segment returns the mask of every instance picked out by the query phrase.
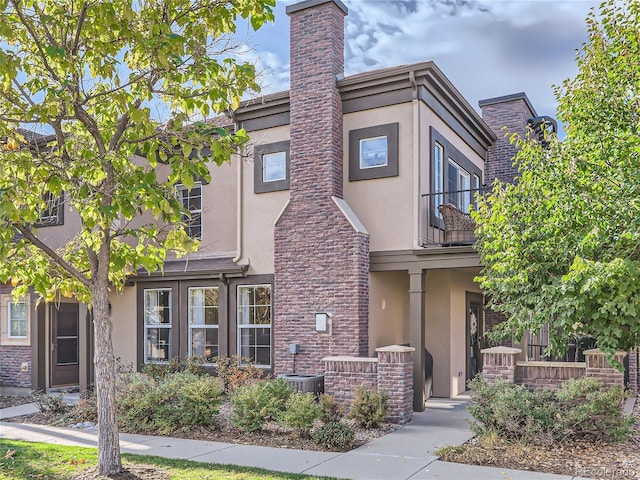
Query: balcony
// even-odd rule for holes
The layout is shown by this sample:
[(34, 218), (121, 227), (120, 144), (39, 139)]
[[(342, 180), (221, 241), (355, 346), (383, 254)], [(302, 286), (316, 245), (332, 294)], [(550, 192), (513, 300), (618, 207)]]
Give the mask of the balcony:
[(474, 244), (476, 240), (474, 230), (476, 225), (469, 212), (475, 205), (478, 197), (489, 189), (485, 187), (479, 188), (438, 193), (422, 194), (421, 240), (421, 246), (426, 247), (438, 246), (442, 247), (459, 246), (469, 246)]

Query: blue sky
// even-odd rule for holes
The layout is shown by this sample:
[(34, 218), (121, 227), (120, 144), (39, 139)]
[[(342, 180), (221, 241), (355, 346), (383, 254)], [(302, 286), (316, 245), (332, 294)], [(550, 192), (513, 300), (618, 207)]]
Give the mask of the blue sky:
[[(478, 100), (525, 91), (539, 114), (555, 115), (556, 104), (552, 88), (576, 73), (575, 52), (586, 39), (586, 17), (590, 9), (600, 2), (581, 0), (342, 0), (350, 10), (346, 20), (345, 50), (346, 56), (345, 74), (349, 75), (373, 69), (432, 60), (436, 63), (473, 106), (478, 109)], [(286, 5), (296, 1), (277, 1), (275, 23), (253, 33), (244, 25), (239, 26), (240, 37), (248, 35), (248, 48), (242, 57), (257, 64), (264, 93), (289, 89), (289, 20), (285, 12)]]

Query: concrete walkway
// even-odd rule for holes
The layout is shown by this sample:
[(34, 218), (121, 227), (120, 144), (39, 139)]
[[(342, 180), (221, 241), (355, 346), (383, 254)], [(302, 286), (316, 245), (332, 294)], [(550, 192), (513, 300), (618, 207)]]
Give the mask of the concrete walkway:
[[(432, 399), (428, 401), (428, 408), (423, 412), (414, 414), (414, 420), (401, 429), (346, 453), (322, 452), (265, 447), (130, 434), (120, 434), (121, 452), (192, 460), (205, 463), (228, 464), (263, 468), (276, 471), (359, 480), (425, 480), (429, 479), (448, 480), (472, 479), (477, 480), (577, 480), (577, 477), (449, 463), (440, 461), (435, 453), (442, 445), (460, 445), (472, 437), (467, 421), (468, 417), (465, 407), (469, 397), (461, 396), (454, 399)], [(0, 422), (0, 438), (79, 446), (97, 447), (97, 431), (89, 430)], [(0, 410), (0, 420), (34, 411), (35, 405), (31, 404)]]

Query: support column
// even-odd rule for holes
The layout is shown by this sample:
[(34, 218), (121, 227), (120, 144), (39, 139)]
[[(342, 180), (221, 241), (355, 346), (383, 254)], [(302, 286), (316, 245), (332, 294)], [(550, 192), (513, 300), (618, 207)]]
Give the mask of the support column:
[(409, 298), (410, 303), (409, 322), (410, 341), (412, 347), (416, 350), (412, 353), (413, 369), (413, 410), (419, 412), (424, 411), (426, 394), (425, 389), (425, 284), (426, 270), (422, 269), (409, 270), (410, 281)]

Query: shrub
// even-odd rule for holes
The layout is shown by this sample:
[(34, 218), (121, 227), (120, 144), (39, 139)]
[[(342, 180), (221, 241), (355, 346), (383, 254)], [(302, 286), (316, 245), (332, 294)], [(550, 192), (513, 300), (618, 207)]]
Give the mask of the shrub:
[(157, 379), (136, 375), (131, 377), (131, 381), (120, 394), (117, 401), (120, 424), (131, 431), (141, 431), (167, 433), (196, 426), (209, 426), (213, 424), (221, 401), (222, 388), (219, 379), (207, 376), (199, 376), (186, 371), (166, 375)]
[(94, 389), (90, 389), (80, 393), (79, 400), (77, 404), (71, 407), (71, 409), (66, 413), (65, 420), (73, 423), (89, 421), (94, 423), (98, 423), (97, 396)]
[(319, 405), (316, 401), (315, 396), (311, 393), (294, 392), (287, 400), (285, 408), (280, 417), (280, 421), (285, 427), (297, 430), (299, 435), (308, 434), (313, 426), (316, 419), (320, 417), (321, 413)]
[(239, 387), (254, 383), (264, 378), (264, 371), (256, 366), (249, 358), (234, 355), (232, 356), (219, 356), (215, 357), (216, 369), (217, 375), (223, 382), (225, 392), (232, 393), (236, 391)]
[(495, 434), (502, 438), (530, 443), (549, 444), (561, 433), (561, 427), (558, 421), (559, 410), (553, 391), (541, 389), (532, 392), (528, 391), (526, 387), (507, 383), (498, 379), (494, 385), (490, 384), (479, 375), (469, 382), (469, 387), (473, 394), (473, 403), (467, 408), (474, 418), (471, 424), (471, 429), (475, 434), (483, 436)]
[(64, 395), (62, 392), (55, 394), (50, 394), (43, 391), (33, 391), (32, 394), (35, 403), (40, 412), (48, 414), (58, 415), (63, 414), (69, 410), (70, 406), (65, 403), (64, 399)]
[(165, 363), (151, 363), (143, 365), (141, 369), (141, 372), (156, 380), (158, 380), (172, 374), (183, 372), (188, 372), (200, 376), (208, 375), (205, 365), (205, 360), (203, 356), (185, 356), (183, 357), (174, 357)]
[(334, 422), (338, 422), (344, 414), (343, 408), (336, 401), (334, 396), (327, 394), (321, 394), (318, 400), (318, 404), (320, 411), (320, 419), (325, 423)]
[(354, 398), (351, 404), (349, 415), (356, 423), (359, 426), (367, 429), (376, 427), (385, 420), (388, 406), (387, 403), (388, 398), (385, 392), (378, 392), (370, 390), (362, 386), (357, 386)]
[(239, 388), (231, 397), (232, 413), (231, 420), (233, 424), (242, 430), (249, 433), (260, 430), (266, 421), (277, 419), (285, 409), (286, 403), (293, 391), (284, 378), (246, 385)]
[(316, 444), (329, 449), (346, 450), (352, 446), (355, 438), (355, 433), (352, 427), (340, 422), (330, 422), (323, 425), (316, 430), (313, 435), (313, 440)]
[(569, 439), (587, 436), (600, 439), (623, 440), (628, 433), (630, 421), (623, 416), (621, 406), (624, 395), (622, 387), (604, 389), (602, 383), (594, 379), (583, 378), (565, 383), (558, 393), (546, 389), (528, 390), (524, 387), (500, 381), (490, 384), (479, 375), (468, 384), (474, 399), (468, 409), (473, 418), (471, 425), (472, 431), (480, 436), (496, 435), (503, 439), (535, 444), (547, 444), (563, 439)]
[(601, 382), (592, 378), (584, 377), (565, 383), (556, 396), (563, 405), (563, 423), (565, 435), (572, 437), (589, 437), (594, 440), (601, 439), (608, 439), (616, 441), (621, 441), (627, 438), (632, 421), (632, 417), (625, 417), (622, 407), (625, 397), (625, 392), (623, 387), (619, 385), (604, 388)]

